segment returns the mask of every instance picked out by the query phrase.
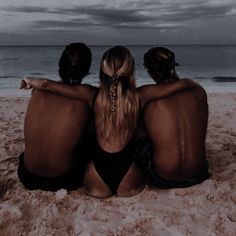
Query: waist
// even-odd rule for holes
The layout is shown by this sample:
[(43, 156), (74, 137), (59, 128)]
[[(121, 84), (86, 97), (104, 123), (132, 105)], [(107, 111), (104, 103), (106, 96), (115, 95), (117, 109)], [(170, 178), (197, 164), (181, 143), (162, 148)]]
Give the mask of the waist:
[[(134, 147), (134, 143), (133, 138), (127, 145), (122, 147), (123, 148), (116, 148), (118, 149), (112, 148), (113, 150), (105, 150), (98, 142), (98, 140), (96, 143), (97, 149), (101, 152), (106, 156), (113, 156), (114, 158), (129, 152), (133, 152), (132, 151)], [(114, 149), (116, 151), (113, 151)]]
[(64, 158), (57, 158), (57, 156), (56, 156), (49, 158), (42, 156), (29, 156), (26, 152), (23, 157), (22, 160), (26, 169), (31, 173), (38, 176), (42, 176), (50, 178), (57, 177), (63, 175), (68, 171), (70, 170), (74, 163), (74, 159), (70, 157)]
[(179, 158), (169, 157), (169, 159), (166, 155), (165, 158), (163, 158), (154, 154), (153, 159), (151, 164), (152, 166), (159, 175), (165, 179), (170, 180), (180, 180), (192, 177), (197, 176), (203, 172), (207, 169), (208, 169), (208, 165), (207, 161), (204, 156), (202, 159), (201, 157), (193, 158), (194, 159), (188, 158), (182, 159), (181, 157)]

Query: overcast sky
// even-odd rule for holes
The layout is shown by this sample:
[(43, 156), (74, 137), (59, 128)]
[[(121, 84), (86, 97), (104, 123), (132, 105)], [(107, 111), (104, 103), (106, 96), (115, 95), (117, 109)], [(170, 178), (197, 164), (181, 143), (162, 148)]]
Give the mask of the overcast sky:
[(92, 45), (103, 44), (101, 45), (124, 44), (236, 44), (236, 0), (124, 0), (58, 0), (42, 0), (38, 1), (26, 0), (0, 0), (0, 44), (12, 44), (16, 45), (27, 44), (66, 44), (70, 42), (82, 41)]

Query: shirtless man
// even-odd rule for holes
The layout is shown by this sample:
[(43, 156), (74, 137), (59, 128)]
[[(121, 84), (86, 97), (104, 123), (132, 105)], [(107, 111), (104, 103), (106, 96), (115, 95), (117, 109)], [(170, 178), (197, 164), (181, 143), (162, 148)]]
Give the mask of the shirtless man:
[[(200, 183), (209, 177), (208, 170), (208, 166), (205, 155), (205, 141), (208, 118), (208, 111), (207, 96), (205, 91), (201, 86), (197, 86), (189, 90), (183, 90), (170, 96), (160, 99), (149, 100), (143, 108), (144, 120), (144, 125), (147, 133), (151, 141), (153, 150), (152, 156), (146, 167), (148, 174), (151, 183), (160, 188), (167, 188), (186, 187)], [(155, 47), (147, 51), (144, 56), (144, 65), (152, 79), (156, 82), (157, 86), (165, 84), (170, 84), (179, 79), (175, 71), (175, 66), (179, 65), (175, 62), (175, 56), (173, 52), (166, 48)]]
[[(25, 187), (29, 189), (41, 189), (51, 191), (55, 191), (61, 188), (65, 188), (71, 190), (81, 186), (82, 185), (83, 175), (86, 165), (86, 160), (83, 159), (83, 152), (82, 147), (84, 146), (81, 141), (84, 131), (89, 119), (90, 111), (89, 106), (85, 101), (72, 99), (67, 97), (46, 91), (34, 89), (30, 100), (28, 106), (25, 119), (24, 133), (25, 139), (25, 151), (20, 156), (20, 161), (18, 169), (18, 174), (19, 178)], [(74, 87), (81, 83), (83, 77), (88, 74), (90, 68), (92, 57), (90, 49), (85, 44), (79, 43), (73, 43), (66, 47), (59, 61), (59, 74), (63, 83), (68, 84)], [(22, 80), (21, 88), (29, 89), (34, 86)]]

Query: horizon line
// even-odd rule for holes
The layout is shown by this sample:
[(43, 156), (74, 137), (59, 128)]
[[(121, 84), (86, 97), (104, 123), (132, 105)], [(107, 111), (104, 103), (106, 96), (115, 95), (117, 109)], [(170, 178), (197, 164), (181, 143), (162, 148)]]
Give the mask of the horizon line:
[[(122, 44), (125, 46), (236, 46), (236, 44)], [(50, 46), (55, 47), (65, 46), (69, 44), (18, 44), (20, 45), (14, 44), (2, 44), (0, 47), (46, 47)], [(87, 44), (88, 46), (93, 47), (110, 47), (115, 45), (113, 44)], [(118, 45), (117, 43), (116, 45)]]

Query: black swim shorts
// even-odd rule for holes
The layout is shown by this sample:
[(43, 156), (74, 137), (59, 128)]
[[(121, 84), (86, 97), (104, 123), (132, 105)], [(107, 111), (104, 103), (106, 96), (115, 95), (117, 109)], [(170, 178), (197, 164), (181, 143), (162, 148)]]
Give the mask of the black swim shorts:
[(83, 182), (83, 177), (85, 166), (82, 166), (79, 162), (78, 165), (73, 165), (72, 169), (63, 175), (58, 177), (44, 177), (36, 175), (27, 170), (24, 164), (24, 153), (22, 153), (19, 157), (19, 162), (17, 174), (21, 182), (25, 187), (26, 188), (30, 190), (35, 190), (37, 189), (49, 191), (56, 191), (63, 188), (69, 190), (73, 190), (78, 188), (82, 186)]
[(138, 165), (143, 169), (144, 169), (148, 179), (149, 184), (154, 186), (158, 188), (166, 189), (173, 188), (183, 188), (192, 186), (198, 184), (202, 182), (210, 177), (208, 170), (209, 166), (207, 160), (205, 160), (205, 163), (201, 173), (194, 177), (179, 181), (167, 180), (160, 177), (152, 167), (152, 159), (153, 151), (151, 141), (146, 137), (142, 137), (137, 141), (136, 145), (135, 156), (135, 160)]
[(210, 177), (208, 170), (208, 163), (206, 160), (203, 168), (201, 172), (197, 175), (193, 177), (183, 180), (174, 181), (172, 180), (168, 180), (164, 179), (157, 174), (150, 165), (148, 169), (148, 176), (151, 184), (158, 188), (166, 189), (173, 188), (183, 188), (188, 187), (201, 183)]

